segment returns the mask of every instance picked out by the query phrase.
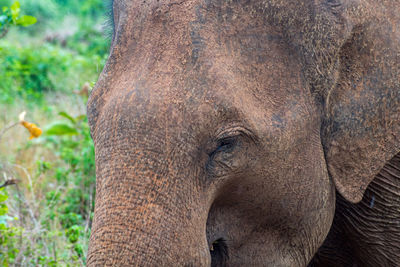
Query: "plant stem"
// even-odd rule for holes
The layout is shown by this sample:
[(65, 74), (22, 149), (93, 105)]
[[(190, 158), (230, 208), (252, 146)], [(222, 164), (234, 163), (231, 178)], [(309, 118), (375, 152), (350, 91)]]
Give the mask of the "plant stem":
[(14, 122), (16, 123), (11, 124), (0, 131), (0, 141), (1, 143), (2, 136), (9, 130), (19, 124), (19, 122)]
[(4, 37), (5, 37), (5, 36), (8, 32), (8, 28), (7, 28), (3, 30), (1, 34), (0, 32), (0, 39)]

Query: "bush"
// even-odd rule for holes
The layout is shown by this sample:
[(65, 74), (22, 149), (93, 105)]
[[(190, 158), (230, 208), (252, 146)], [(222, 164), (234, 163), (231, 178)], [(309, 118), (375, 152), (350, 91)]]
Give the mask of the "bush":
[(95, 54), (87, 57), (81, 56), (54, 45), (48, 44), (40, 46), (22, 47), (3, 41), (0, 44), (0, 75), (2, 78), (2, 83), (0, 83), (0, 90), (2, 93), (0, 96), (0, 102), (7, 103), (11, 103), (18, 97), (30, 102), (42, 99), (45, 93), (50, 91), (71, 92), (78, 87), (83, 79), (95, 80), (106, 58)]
[(12, 218), (8, 216), (8, 207), (6, 201), (8, 198), (7, 192), (2, 187), (0, 190), (0, 244), (1, 248), (0, 255), (0, 262), (2, 266), (8, 266), (9, 264), (13, 264), (19, 252), (20, 238), (19, 238), (22, 234), (23, 229), (18, 227), (14, 227), (9, 224), (11, 221), (16, 220), (16, 218)]
[[(95, 187), (94, 148), (90, 135), (86, 115), (73, 116), (65, 112), (59, 112), (60, 120), (49, 125), (35, 144), (29, 143), (20, 150), (27, 154), (32, 146), (41, 147), (43, 155), (53, 151), (52, 161), (38, 160), (35, 166), (31, 171), (33, 178), (26, 169), (22, 176), (13, 166), (19, 166), (0, 159), (0, 163), (7, 177), (16, 177), (20, 180), (36, 181), (36, 183), (17, 188), (7, 187), (0, 190), (0, 244), (2, 248), (0, 255), (0, 265), (5, 266), (12, 264), (27, 266), (58, 266), (63, 263), (67, 263), (73, 266), (83, 265), (86, 260), (87, 242), (89, 238), (94, 206)], [(14, 195), (11, 200), (8, 196), (9, 192)]]
[[(109, 41), (104, 38), (98, 26), (104, 10), (103, 0), (20, 0), (23, 13), (38, 17), (38, 23), (29, 28), (10, 32), (4, 39), (0, 40), (0, 107), (0, 169), (6, 181), (19, 180), (19, 184), (3, 187), (0, 191), (0, 266), (84, 266), (93, 213), (95, 189), (94, 145), (90, 137), (86, 116), (84, 113), (89, 85), (85, 85), (82, 98), (75, 94), (84, 82), (94, 83), (105, 62), (107, 56)], [(23, 108), (29, 108), (31, 116), (35, 116), (35, 127), (45, 125), (42, 137), (27, 142), (28, 134), (19, 134), (22, 128), (17, 121), (6, 136), (2, 136), (2, 129), (8, 128), (10, 118), (16, 118)], [(77, 22), (78, 27), (64, 36), (59, 35), (69, 26), (65, 14), (71, 19)], [(0, 0), (0, 6), (11, 5), (13, 1)], [(55, 38), (47, 38), (47, 33), (55, 30)]]
[[(107, 2), (111, 2), (111, 0), (87, 0), (83, 1), (79, 0), (19, 0), (25, 13), (36, 17), (39, 23), (34, 27), (24, 30), (33, 34), (37, 34), (48, 29), (57, 29), (62, 21), (63, 21), (66, 15), (71, 15), (76, 17), (76, 20), (79, 20), (79, 24), (95, 25), (98, 21), (103, 19), (108, 10), (107, 6), (108, 6)], [(10, 6), (15, 0), (0, 0), (0, 7), (5, 6)]]
[(10, 7), (4, 5), (0, 11), (0, 38), (1, 38), (5, 37), (9, 30), (10, 26), (20, 26), (24, 27), (29, 26), (36, 23), (38, 21), (35, 17), (27, 15), (21, 15), (20, 12), (21, 10), (19, 1), (15, 1)]

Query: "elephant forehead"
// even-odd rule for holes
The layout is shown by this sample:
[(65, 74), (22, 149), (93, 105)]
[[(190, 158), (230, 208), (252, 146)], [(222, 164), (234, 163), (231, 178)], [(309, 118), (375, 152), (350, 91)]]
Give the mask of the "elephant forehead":
[(121, 131), (128, 133), (133, 131), (137, 133), (149, 134), (153, 132), (161, 130), (165, 132), (172, 129), (176, 130), (180, 129), (194, 133), (200, 129), (205, 127), (211, 132), (210, 128), (221, 122), (234, 121), (246, 121), (245, 105), (237, 101), (232, 97), (226, 97), (219, 95), (205, 95), (203, 96), (190, 94), (169, 96), (168, 94), (149, 94), (150, 89), (132, 89), (114, 96), (105, 104), (102, 116), (104, 123), (109, 124), (111, 128), (117, 128)]
[[(248, 107), (254, 105), (254, 98), (258, 98), (271, 113), (283, 108), (295, 99), (302, 98), (308, 89), (301, 77), (302, 69), (296, 51), (292, 49), (285, 38), (282, 30), (265, 20), (266, 15), (262, 12), (248, 12), (251, 4), (225, 4), (214, 1), (209, 5), (199, 5), (200, 1), (187, 1), (188, 9), (172, 5), (165, 14), (158, 9), (165, 5), (161, 3), (153, 10), (161, 12), (150, 12), (146, 9), (135, 7), (118, 10), (121, 14), (116, 23), (115, 41), (112, 48), (110, 57), (88, 105), (90, 124), (94, 126), (100, 113), (109, 114), (102, 111), (107, 102), (114, 102), (114, 98), (124, 101), (127, 111), (133, 106), (138, 110), (143, 108), (155, 114), (169, 105), (171, 110), (176, 112), (178, 107), (190, 114), (196, 114), (199, 105), (209, 102), (212, 107), (210, 111), (218, 110), (214, 105), (225, 107), (231, 105), (238, 109), (244, 108), (239, 102), (246, 102)], [(147, 15), (141, 21), (138, 14)], [(131, 1), (133, 6), (139, 2)]]
[[(232, 120), (244, 121), (248, 118), (256, 118), (262, 116), (263, 118), (284, 117), (286, 112), (295, 106), (302, 105), (305, 113), (308, 109), (305, 102), (308, 96), (308, 89), (301, 78), (299, 65), (295, 58), (289, 59), (289, 55), (284, 53), (271, 54), (268, 60), (251, 64), (240, 53), (226, 54), (226, 50), (216, 49), (219, 51), (210, 51), (205, 58), (211, 59), (198, 64), (196, 69), (184, 70), (166, 71), (171, 60), (164, 60), (151, 70), (145, 76), (131, 78), (132, 72), (127, 72), (112, 85), (113, 90), (105, 98), (107, 103), (102, 107), (104, 116), (116, 116), (126, 122), (143, 123), (153, 122), (155, 127), (162, 124), (164, 129), (168, 123), (175, 127), (186, 125), (200, 125), (206, 123), (214, 123)], [(115, 117), (112, 118), (112, 123), (116, 123)], [(267, 47), (277, 46), (275, 44), (271, 44)], [(279, 49), (270, 49), (277, 52)]]
[(201, 99), (191, 96), (184, 98), (170, 98), (166, 96), (154, 98), (144, 95), (143, 89), (139, 90), (133, 90), (111, 97), (105, 106), (99, 120), (102, 129), (96, 132), (95, 143), (102, 144), (98, 149), (102, 150), (113, 151), (118, 154), (125, 153), (129, 159), (134, 151), (146, 151), (160, 155), (167, 154), (174, 150), (189, 156), (197, 151), (211, 141), (216, 139), (217, 134), (222, 130), (238, 126), (248, 129), (261, 138), (265, 138), (271, 142), (276, 139), (289, 138), (288, 145), (295, 141), (292, 135), (298, 135), (302, 127), (309, 127), (309, 121), (313, 121), (310, 110), (300, 99), (289, 101), (283, 105), (267, 108), (256, 98), (249, 95), (227, 97), (222, 95), (212, 94), (205, 96)]

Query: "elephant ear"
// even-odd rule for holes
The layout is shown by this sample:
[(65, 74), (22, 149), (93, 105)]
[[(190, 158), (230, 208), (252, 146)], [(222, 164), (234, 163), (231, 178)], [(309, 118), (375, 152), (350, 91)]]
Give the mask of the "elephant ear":
[[(329, 172), (339, 193), (350, 202), (356, 203), (361, 200), (367, 187), (387, 161), (396, 155), (400, 150), (400, 7), (396, 1), (385, 1), (385, 6), (378, 1), (374, 5), (380, 7), (375, 9), (371, 8), (369, 12), (373, 15), (353, 28), (352, 34), (340, 50), (339, 69), (336, 85), (325, 95), (325, 118), (322, 128), (322, 140)], [(360, 14), (361, 21), (364, 15)]]

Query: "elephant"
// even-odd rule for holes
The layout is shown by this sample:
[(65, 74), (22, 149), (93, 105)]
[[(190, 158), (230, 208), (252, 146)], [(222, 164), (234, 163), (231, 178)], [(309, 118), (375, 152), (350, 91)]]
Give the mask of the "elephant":
[(87, 266), (394, 266), (400, 263), (400, 8), (398, 0), (114, 0), (112, 5), (113, 33), (109, 57), (87, 103), (88, 120), (95, 147), (96, 173), (96, 189), (95, 208), (87, 260)]

